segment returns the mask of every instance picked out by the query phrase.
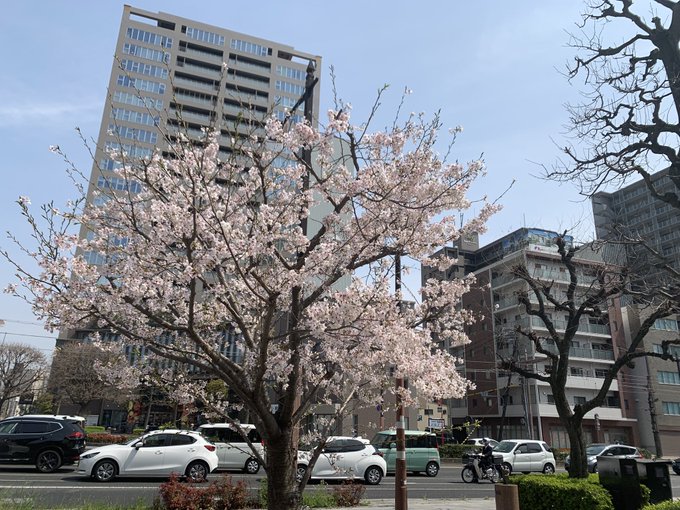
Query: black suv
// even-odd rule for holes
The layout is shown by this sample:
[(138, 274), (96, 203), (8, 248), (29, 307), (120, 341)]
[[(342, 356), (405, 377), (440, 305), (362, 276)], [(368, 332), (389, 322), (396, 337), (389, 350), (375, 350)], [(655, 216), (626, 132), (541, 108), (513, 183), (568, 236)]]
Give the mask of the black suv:
[(39, 471), (45, 473), (53, 472), (63, 465), (75, 463), (85, 449), (85, 434), (79, 417), (56, 415), (27, 415), (8, 418), (0, 421), (0, 464), (34, 464)]

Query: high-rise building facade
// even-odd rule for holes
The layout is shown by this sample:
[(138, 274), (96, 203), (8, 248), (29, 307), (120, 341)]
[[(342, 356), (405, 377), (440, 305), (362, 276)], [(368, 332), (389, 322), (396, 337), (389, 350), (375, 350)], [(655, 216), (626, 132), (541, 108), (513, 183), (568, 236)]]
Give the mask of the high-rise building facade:
[[(310, 63), (319, 71), (321, 67), (321, 57), (301, 52), (290, 46), (243, 34), (165, 13), (153, 13), (125, 5), (123, 13), (98, 140), (89, 191), (90, 195), (96, 190), (121, 190), (134, 185), (124, 182), (111, 173), (117, 164), (107, 155), (111, 151), (124, 150), (129, 157), (149, 157), (155, 149), (163, 149), (180, 131), (190, 138), (201, 138), (205, 128), (219, 129), (220, 157), (226, 159), (233, 156), (234, 140), (254, 134), (263, 135), (263, 119), (270, 111), (282, 119), (304, 94), (307, 69)], [(318, 84), (312, 97), (311, 113), (314, 123), (318, 117), (319, 99)], [(293, 121), (301, 120), (304, 110), (301, 103), (292, 116)], [(90, 262), (97, 263), (97, 254), (90, 254)]]
[[(675, 278), (659, 265), (665, 264), (680, 271), (680, 210), (662, 201), (654, 196), (644, 181), (639, 181), (609, 194), (605, 192), (597, 193), (592, 200), (597, 239), (619, 239), (621, 235), (642, 240), (659, 255), (654, 255), (642, 246), (626, 245), (627, 262), (634, 274), (634, 284), (654, 292), (654, 285), (666, 285)], [(680, 363), (649, 357), (638, 361), (631, 376), (630, 383), (635, 393), (633, 400), (638, 409), (640, 436), (640, 446), (665, 456), (680, 456)], [(641, 348), (649, 352), (661, 352), (663, 341), (677, 339), (680, 330), (677, 316), (670, 316), (656, 321), (653, 327), (645, 337)], [(625, 332), (629, 341), (637, 332), (648, 311), (646, 307), (638, 303), (629, 302), (623, 307)], [(653, 175), (651, 181), (657, 192), (662, 195), (667, 192), (678, 192), (666, 169)], [(680, 347), (671, 346), (672, 352), (680, 356)]]
[[(522, 228), (479, 249), (468, 242), (448, 249), (447, 256), (459, 260), (453, 271), (459, 275), (474, 273), (477, 279), (475, 287), (463, 297), (463, 306), (477, 313), (481, 318), (466, 331), (471, 342), (463, 348), (441, 346), (465, 361), (460, 368), (463, 375), (477, 385), (466, 398), (449, 402), (447, 426), (455, 426), (479, 420), (481, 427), (477, 434), (498, 438), (502, 427), (502, 438), (533, 438), (545, 440), (558, 449), (570, 447), (567, 434), (559, 419), (551, 389), (547, 383), (498, 369), (500, 359), (513, 359), (530, 371), (546, 373), (551, 367), (548, 357), (536, 351), (532, 343), (516, 331), (518, 326), (546, 339), (545, 347), (550, 348), (549, 332), (539, 318), (528, 315), (518, 299), (520, 293), (532, 294), (526, 282), (513, 276), (512, 269), (519, 264), (524, 265), (533, 277), (545, 283), (553, 282), (553, 293), (559, 297), (563, 296), (569, 284), (569, 273), (561, 262), (555, 243), (556, 233), (539, 229)], [(566, 390), (567, 399), (574, 406), (595, 396), (607, 371), (613, 364), (619, 350), (624, 347), (623, 330), (620, 326), (620, 309), (616, 299), (599, 319), (584, 317), (572, 344)], [(634, 415), (627, 385), (622, 384), (623, 373), (612, 382), (604, 405), (588, 413), (584, 421), (584, 434), (587, 442), (601, 441), (634, 443), (638, 439)], [(574, 260), (583, 276), (602, 264), (596, 253), (583, 248)], [(548, 312), (558, 333), (565, 331), (566, 319), (553, 309)], [(455, 276), (435, 274), (424, 268), (423, 278)], [(593, 283), (591, 278), (583, 277), (579, 284), (583, 290)]]
[[(264, 119), (270, 113), (283, 120), (287, 115), (291, 122), (299, 122), (304, 116), (315, 126), (318, 119), (320, 86), (316, 81), (306, 106), (303, 100), (309, 71), (319, 78), (322, 57), (299, 51), (290, 46), (162, 12), (156, 13), (125, 5), (116, 46), (88, 190), (88, 203), (95, 203), (107, 194), (122, 191), (137, 191), (138, 183), (127, 182), (114, 173), (118, 164), (110, 153), (125, 153), (127, 159), (149, 158), (157, 149), (166, 154), (173, 140), (182, 134), (193, 140), (203, 139), (206, 129), (218, 130), (219, 159), (239, 158), (237, 147), (247, 143), (251, 136), (264, 136)], [(126, 420), (128, 411), (117, 406), (98, 406), (96, 412), (100, 413), (100, 424), (114, 426)], [(92, 331), (61, 331), (58, 346), (69, 340), (85, 339)], [(237, 357), (239, 353), (228, 351), (235, 346), (233, 331), (226, 331), (226, 355)], [(90, 264), (101, 265), (104, 261), (104, 255), (94, 252), (83, 253)], [(322, 203), (312, 212), (310, 230), (314, 229), (314, 218), (325, 211)], [(142, 352), (128, 345), (128, 356), (132, 363)], [(152, 422), (165, 422), (168, 416), (151, 417)], [(116, 337), (109, 333), (101, 332), (104, 339)], [(89, 234), (84, 228), (81, 236)]]

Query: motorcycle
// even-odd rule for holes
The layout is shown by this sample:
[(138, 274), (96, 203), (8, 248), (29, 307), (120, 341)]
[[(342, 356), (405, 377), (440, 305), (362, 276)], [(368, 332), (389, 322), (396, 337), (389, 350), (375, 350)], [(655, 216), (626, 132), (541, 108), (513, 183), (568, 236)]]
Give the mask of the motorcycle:
[(479, 480), (488, 480), (495, 484), (498, 482), (501, 476), (501, 466), (489, 465), (480, 466), (480, 462), (482, 458), (481, 454), (470, 453), (468, 457), (467, 465), (463, 469), (461, 474), (462, 478), (465, 483), (479, 482)]

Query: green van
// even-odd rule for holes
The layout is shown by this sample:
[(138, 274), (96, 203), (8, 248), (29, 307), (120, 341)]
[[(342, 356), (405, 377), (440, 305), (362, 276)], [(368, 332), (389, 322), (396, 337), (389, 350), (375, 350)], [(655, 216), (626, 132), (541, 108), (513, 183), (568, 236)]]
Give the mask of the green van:
[[(437, 438), (435, 434), (429, 432), (413, 430), (405, 430), (406, 448), (406, 470), (415, 473), (424, 472), (432, 478), (438, 474), (440, 466), (440, 459), (439, 452), (437, 448)], [(383, 456), (387, 464), (387, 473), (395, 473), (396, 455), (396, 430), (386, 430), (377, 433), (374, 437), (371, 443)]]

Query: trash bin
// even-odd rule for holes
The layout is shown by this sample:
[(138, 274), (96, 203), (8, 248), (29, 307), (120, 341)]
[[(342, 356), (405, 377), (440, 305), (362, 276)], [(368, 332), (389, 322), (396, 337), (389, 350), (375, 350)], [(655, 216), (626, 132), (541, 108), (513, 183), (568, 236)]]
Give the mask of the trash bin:
[(615, 510), (639, 510), (643, 504), (639, 487), (640, 483), (640, 478), (638, 474), (638, 467), (635, 459), (615, 458), (604, 456), (598, 456), (597, 462), (600, 484), (610, 492)]
[(640, 482), (646, 485), (650, 490), (650, 503), (653, 504), (672, 499), (672, 489), (669, 471), (671, 460), (637, 460), (637, 466)]

